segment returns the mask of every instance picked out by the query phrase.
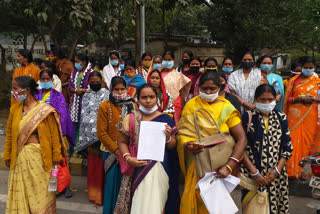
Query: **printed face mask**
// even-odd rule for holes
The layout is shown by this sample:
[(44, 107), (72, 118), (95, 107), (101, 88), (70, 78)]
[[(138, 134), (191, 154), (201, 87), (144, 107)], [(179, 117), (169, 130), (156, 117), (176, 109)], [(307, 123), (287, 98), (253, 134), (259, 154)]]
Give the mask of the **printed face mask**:
[(17, 92), (11, 91), (11, 93), (15, 100), (20, 101), (24, 101), (26, 99), (27, 95), (26, 94), (24, 95), (20, 95), (21, 91), (22, 92), (26, 90), (24, 89), (19, 92)]

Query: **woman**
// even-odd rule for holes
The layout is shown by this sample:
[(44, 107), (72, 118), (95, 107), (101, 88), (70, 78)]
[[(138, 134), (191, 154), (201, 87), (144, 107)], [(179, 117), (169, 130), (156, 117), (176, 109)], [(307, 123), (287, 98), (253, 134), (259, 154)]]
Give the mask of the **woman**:
[(141, 65), (138, 67), (137, 72), (140, 75), (144, 78), (147, 79), (148, 75), (148, 72), (151, 66), (152, 62), (152, 55), (148, 52), (146, 52), (142, 54), (141, 59)]
[(135, 99), (136, 95), (136, 92), (137, 88), (146, 83), (145, 79), (139, 74), (136, 74), (135, 63), (133, 60), (127, 60), (125, 64), (125, 69), (123, 77), (126, 80), (128, 89), (127, 94), (129, 96), (134, 99)]
[[(246, 145), (246, 139), (244, 131), (241, 124), (240, 114), (239, 113), (230, 102), (218, 95), (221, 87), (221, 83), (219, 75), (213, 71), (206, 71), (201, 77), (199, 82), (200, 88), (200, 96), (196, 96), (187, 103), (182, 113), (178, 128), (178, 150), (180, 165), (182, 171), (185, 177), (185, 184), (180, 206), (180, 213), (186, 214), (197, 213), (208, 213), (208, 212), (200, 196), (200, 192), (195, 187), (200, 178), (197, 176), (196, 171), (194, 158), (193, 154), (199, 153), (203, 150), (198, 147), (194, 147), (194, 141), (198, 140), (198, 136), (195, 129), (193, 114), (198, 108), (203, 108), (208, 111), (220, 126), (221, 132), (230, 132), (235, 139), (236, 143), (231, 157), (226, 165), (218, 169), (218, 177), (225, 177), (232, 173), (232, 169), (237, 165), (242, 155)], [(196, 115), (202, 118), (198, 120), (198, 122), (201, 132), (201, 136), (206, 137), (211, 135), (214, 133), (218, 133), (216, 127), (208, 124), (202, 115)]]
[(187, 70), (183, 71), (183, 74), (188, 77), (191, 81), (191, 86), (187, 99), (187, 101), (191, 99), (199, 94), (199, 79), (202, 73), (200, 70), (201, 65), (201, 61), (200, 57), (196, 56), (194, 56), (191, 60), (189, 70)]
[(177, 68), (177, 71), (181, 73), (185, 71), (189, 70), (190, 64), (190, 62), (193, 57), (194, 56), (192, 52), (187, 50), (187, 51), (184, 52), (182, 58), (182, 60), (183, 64)]
[(264, 55), (263, 57), (262, 55), (260, 66), (262, 73), (262, 75), (264, 79), (266, 84), (269, 84), (273, 86), (276, 91), (277, 95), (276, 100), (277, 104), (276, 106), (276, 110), (281, 111), (282, 111), (283, 107), (284, 95), (284, 88), (283, 81), (282, 77), (276, 74), (272, 73), (274, 60), (273, 59), (271, 56)]
[(227, 83), (227, 79), (225, 75), (226, 74), (222, 72), (218, 72), (218, 73), (220, 77), (221, 84), (221, 88), (219, 92), (219, 96), (223, 97), (224, 98), (230, 102), (239, 112), (241, 111), (241, 107), (239, 102), (236, 96), (233, 95), (225, 91), (226, 83)]
[(103, 77), (107, 86), (108, 89), (110, 89), (110, 87), (111, 79), (115, 76), (121, 76), (121, 70), (119, 66), (119, 61), (121, 56), (119, 52), (115, 50), (114, 50), (109, 53), (109, 64), (104, 67), (103, 70)]
[[(32, 63), (33, 57), (32, 58), (32, 53), (26, 49), (19, 49), (17, 53), (17, 58), (16, 56), (18, 67), (14, 70), (12, 79), (13, 81), (16, 77), (23, 76), (29, 76), (33, 78), (36, 82), (39, 80), (40, 69), (35, 65)], [(19, 102), (12, 97), (11, 98), (11, 106), (16, 103)]]
[(159, 55), (157, 55), (153, 57), (151, 65), (149, 69), (149, 73), (154, 70), (156, 69), (160, 71), (162, 67), (162, 57)]
[(151, 71), (148, 76), (147, 82), (151, 85), (156, 88), (157, 92), (157, 99), (158, 111), (167, 114), (173, 119), (174, 109), (172, 101), (172, 98), (169, 93), (166, 89), (161, 74), (159, 70), (155, 69), (156, 70)]
[(118, 160), (120, 153), (118, 145), (119, 137), (119, 130), (117, 126), (121, 119), (122, 119), (136, 108), (136, 106), (133, 102), (132, 98), (126, 95), (127, 89), (126, 81), (121, 77), (113, 77), (111, 83), (111, 93), (108, 100), (101, 103), (99, 107), (97, 119), (97, 136), (101, 143), (101, 151), (102, 149), (104, 163), (106, 176), (105, 175), (104, 189), (103, 214), (113, 214), (115, 206), (118, 196), (122, 176)]
[(214, 57), (210, 57), (206, 59), (204, 63), (204, 69), (208, 71), (218, 71), (218, 65), (217, 61)]
[[(56, 67), (54, 63), (51, 61), (43, 61), (40, 66), (40, 69), (43, 70), (49, 70), (53, 75), (52, 84), (52, 88), (57, 91), (61, 93), (62, 91), (62, 86), (61, 81), (58, 76), (56, 71)], [(39, 81), (38, 80), (39, 88), (40, 89), (41, 89), (41, 85)]]
[(71, 99), (70, 106), (69, 108), (72, 121), (73, 122), (76, 133), (76, 138), (75, 142), (77, 143), (78, 141), (79, 133), (80, 117), (82, 105), (82, 98), (88, 89), (89, 83), (88, 79), (90, 74), (93, 70), (91, 64), (90, 62), (89, 64), (88, 57), (84, 54), (79, 53), (75, 58), (75, 68), (76, 68), (71, 77), (69, 87), (71, 94)]
[(162, 64), (163, 68), (161, 72), (162, 77), (166, 88), (169, 92), (172, 97), (172, 101), (174, 106), (175, 113), (174, 114), (174, 120), (177, 125), (180, 118), (183, 107), (185, 103), (190, 90), (191, 84), (192, 84), (191, 80), (181, 73), (178, 72), (173, 68), (174, 64), (174, 59), (175, 59), (174, 55), (172, 51), (165, 51), (162, 58), (163, 58)]
[(228, 84), (228, 80), (230, 76), (233, 71), (233, 63), (231, 58), (227, 57), (226, 56), (223, 60), (222, 65), (222, 71), (224, 72), (226, 79), (226, 86), (224, 90), (225, 91), (229, 93), (230, 93), (230, 90)]
[(53, 107), (45, 103), (39, 103), (33, 96), (38, 93), (38, 86), (33, 78), (29, 76), (21, 76), (14, 79), (11, 92), (14, 98), (20, 102), (11, 107), (7, 125), (7, 131), (5, 143), (4, 159), (7, 167), (10, 167), (10, 171), (8, 185), (8, 196), (6, 209), (6, 213), (55, 213), (56, 209), (56, 203), (55, 192), (49, 192), (48, 187), (51, 174), (51, 169), (62, 161), (65, 156), (62, 135), (60, 127), (59, 114)]
[(117, 72), (116, 75), (119, 76), (123, 76), (125, 68), (125, 61), (123, 56), (121, 56), (119, 62), (119, 70), (121, 70)]
[[(152, 213), (156, 214), (169, 213), (176, 213), (178, 208), (179, 194), (178, 190), (179, 174), (179, 168), (176, 149), (176, 140), (175, 136), (177, 132), (174, 121), (171, 117), (158, 111), (157, 100), (157, 93), (155, 88), (148, 84), (146, 84), (138, 88), (137, 97), (140, 105), (138, 110), (134, 112), (135, 121), (135, 132), (138, 137), (140, 128), (139, 127), (141, 121), (149, 121), (167, 123), (165, 127), (166, 143), (165, 153), (163, 162), (148, 160), (150, 161), (141, 161), (136, 158), (131, 156), (128, 149), (129, 138), (131, 137), (129, 131), (130, 115), (126, 116), (122, 122), (120, 129), (119, 148), (122, 156), (126, 159), (128, 164), (135, 167), (135, 171), (132, 177), (131, 194), (132, 198), (131, 207), (131, 214), (137, 213), (142, 214)], [(139, 147), (137, 139), (134, 144)]]
[(229, 78), (228, 83), (231, 94), (235, 95), (238, 99), (241, 105), (241, 114), (248, 109), (250, 110), (255, 108), (254, 98), (254, 94), (256, 89), (260, 84), (262, 79), (260, 69), (253, 68), (255, 63), (254, 59), (254, 55), (250, 52), (245, 52), (242, 57), (241, 65), (240, 69), (237, 70), (232, 73)]
[(302, 157), (314, 154), (314, 152), (320, 151), (320, 138), (319, 133), (320, 127), (319, 125), (320, 117), (318, 112), (320, 99), (318, 95), (320, 87), (320, 79), (313, 75), (316, 67), (316, 62), (314, 58), (310, 57), (304, 57), (302, 60), (302, 73), (293, 77), (289, 80), (287, 89), (285, 95), (283, 112), (287, 115), (294, 150), (291, 158), (288, 163), (288, 173), (289, 177), (297, 178), (301, 176), (304, 177), (303, 171), (298, 165), (298, 164)]
[[(244, 157), (244, 166), (242, 169), (243, 174), (248, 181), (250, 177), (256, 182), (252, 182), (256, 188), (243, 190), (243, 197), (242, 206), (244, 210), (249, 209), (251, 199), (256, 200), (260, 197), (265, 197), (269, 202), (269, 206), (270, 214), (276, 214), (289, 213), (288, 177), (285, 163), (290, 159), (293, 148), (291, 142), (290, 133), (287, 120), (285, 114), (274, 109), (276, 105), (276, 92), (272, 86), (268, 84), (262, 84), (256, 90), (255, 95), (256, 107), (249, 116), (249, 113), (244, 113), (242, 117), (242, 122), (244, 129), (248, 130), (247, 134), (248, 142), (246, 149), (246, 154)], [(250, 120), (252, 123), (248, 124)]]
[(104, 172), (102, 152), (101, 153), (100, 146), (101, 144), (97, 136), (97, 117), (99, 105), (106, 100), (109, 99), (109, 91), (105, 88), (101, 88), (102, 84), (102, 75), (98, 71), (93, 71), (89, 76), (89, 82), (90, 88), (85, 94), (82, 101), (83, 105), (81, 112), (81, 117), (79, 138), (79, 142), (76, 150), (80, 153), (88, 149), (88, 170), (87, 175), (88, 195), (88, 199), (99, 205), (103, 205), (104, 179)]

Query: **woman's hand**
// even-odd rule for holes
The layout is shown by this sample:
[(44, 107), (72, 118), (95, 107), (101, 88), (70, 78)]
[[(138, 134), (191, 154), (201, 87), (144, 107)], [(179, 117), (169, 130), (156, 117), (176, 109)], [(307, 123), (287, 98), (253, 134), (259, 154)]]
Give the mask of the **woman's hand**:
[(172, 128), (168, 125), (166, 123), (164, 132), (166, 136), (166, 141), (167, 143), (169, 139), (170, 139), (172, 131)]
[(147, 165), (147, 161), (141, 161), (136, 159), (138, 158), (134, 157), (130, 157), (127, 161), (128, 164), (137, 168), (137, 167), (141, 167)]
[(252, 104), (248, 104), (248, 109), (251, 110), (255, 108), (256, 108), (256, 104), (254, 103)]
[(305, 105), (312, 104), (313, 103), (315, 98), (314, 97), (310, 95), (308, 95), (300, 97), (302, 103), (307, 104)]
[(267, 184), (271, 184), (276, 178), (276, 176), (273, 169), (271, 169), (271, 171), (270, 169), (265, 177), (265, 180), (269, 183)]
[(203, 145), (194, 144), (194, 142), (187, 142), (185, 145), (186, 149), (191, 152), (195, 154), (200, 153), (198, 152), (203, 152), (204, 150), (204, 149)]
[(231, 174), (230, 170), (224, 165), (223, 167), (222, 165), (221, 169), (220, 167), (217, 173), (217, 176), (215, 177), (220, 178), (224, 178)]
[(76, 95), (80, 96), (82, 93), (82, 89), (80, 88), (75, 88), (75, 91)]
[(121, 154), (119, 149), (117, 149), (117, 151), (116, 149), (114, 153), (116, 157), (117, 162), (118, 160), (119, 162), (119, 158)]
[(5, 164), (7, 168), (10, 168), (11, 162), (10, 158), (9, 160), (5, 160)]
[(265, 186), (268, 185), (268, 181), (260, 174), (259, 176), (254, 178), (254, 179), (259, 187)]

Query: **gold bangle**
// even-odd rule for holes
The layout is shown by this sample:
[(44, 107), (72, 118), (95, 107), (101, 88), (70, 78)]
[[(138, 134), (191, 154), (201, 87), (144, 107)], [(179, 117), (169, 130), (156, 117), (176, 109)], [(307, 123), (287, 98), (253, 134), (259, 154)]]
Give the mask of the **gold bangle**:
[(227, 167), (230, 172), (231, 175), (232, 173), (232, 167), (231, 169), (230, 165), (226, 164), (225, 166)]

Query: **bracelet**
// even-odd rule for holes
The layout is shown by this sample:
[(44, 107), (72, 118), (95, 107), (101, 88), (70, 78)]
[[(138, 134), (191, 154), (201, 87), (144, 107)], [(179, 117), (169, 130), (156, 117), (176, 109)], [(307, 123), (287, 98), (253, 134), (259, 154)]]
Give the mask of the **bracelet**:
[(258, 169), (257, 168), (257, 172), (254, 174), (250, 174), (252, 178), (256, 178), (256, 177), (260, 176), (260, 173)]
[(274, 167), (274, 168), (278, 175), (280, 175), (280, 172), (277, 167)]
[(126, 156), (125, 160), (128, 164), (128, 160), (132, 157), (130, 156)]
[(295, 98), (292, 98), (292, 102), (291, 100), (292, 104), (295, 102)]
[(171, 134), (168, 141), (167, 139), (166, 142), (167, 143), (169, 143), (170, 142), (172, 138), (171, 139)]
[(130, 155), (130, 153), (124, 153), (123, 156), (124, 159), (127, 155)]
[(227, 167), (230, 172), (231, 175), (232, 173), (232, 167), (231, 169), (230, 165), (226, 164), (225, 166)]
[(230, 159), (233, 160), (239, 164), (240, 162), (241, 161), (236, 158), (231, 156)]

